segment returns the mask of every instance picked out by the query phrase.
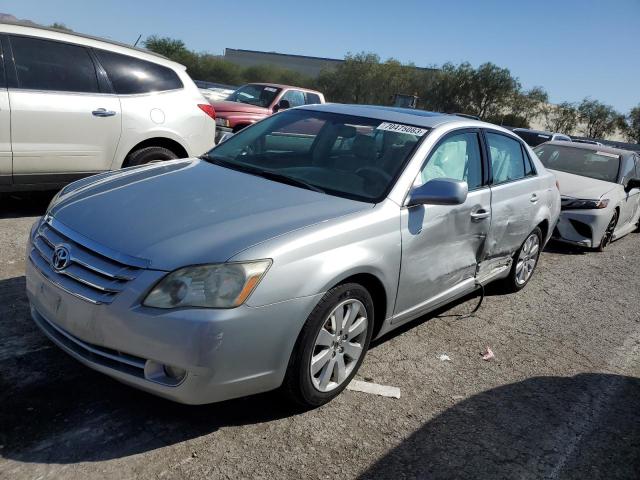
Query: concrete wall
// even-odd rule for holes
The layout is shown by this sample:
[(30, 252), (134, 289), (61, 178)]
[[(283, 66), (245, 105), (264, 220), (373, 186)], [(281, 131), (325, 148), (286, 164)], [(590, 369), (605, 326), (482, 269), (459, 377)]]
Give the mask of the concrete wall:
[(257, 51), (225, 48), (224, 60), (225, 60), (243, 67), (248, 67), (260, 65), (273, 65), (295, 71), (307, 76), (314, 78), (318, 76), (323, 69), (337, 66), (343, 62), (343, 60), (326, 58), (284, 54), (272, 52), (263, 52)]

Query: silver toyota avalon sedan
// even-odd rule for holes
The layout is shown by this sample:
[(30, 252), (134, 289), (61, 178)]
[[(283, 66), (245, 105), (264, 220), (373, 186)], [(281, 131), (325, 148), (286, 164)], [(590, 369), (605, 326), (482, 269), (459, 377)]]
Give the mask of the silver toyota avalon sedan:
[(58, 346), (83, 363), (132, 386), (182, 403), (197, 404), (219, 401), (282, 387), (295, 401), (317, 407), (339, 394), (356, 374), (372, 339), (497, 279), (513, 292), (526, 286), (560, 213), (560, 197), (555, 178), (521, 139), (501, 127), (455, 116), (394, 108), (329, 104), (285, 110), (241, 131), (200, 158), (166, 162), (102, 174), (70, 184), (55, 197), (43, 218), (33, 226), (27, 248), (27, 289), (33, 320)]

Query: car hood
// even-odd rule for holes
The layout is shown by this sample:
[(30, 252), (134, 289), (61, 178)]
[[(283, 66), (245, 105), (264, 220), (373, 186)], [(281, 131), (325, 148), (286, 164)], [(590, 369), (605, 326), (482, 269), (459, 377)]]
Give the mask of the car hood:
[(561, 195), (577, 198), (586, 199), (599, 199), (604, 195), (614, 189), (618, 184), (610, 182), (594, 179), (587, 177), (568, 173), (556, 170), (548, 169), (554, 173), (559, 183)]
[(252, 113), (257, 114), (264, 114), (266, 115), (270, 113), (270, 109), (266, 108), (248, 104), (240, 102), (226, 101), (213, 101), (209, 103), (211, 103), (217, 113), (232, 112)]
[(283, 234), (337, 217), (372, 208), (370, 204), (333, 196), (280, 183), (194, 159), (167, 162), (100, 175), (91, 180), (82, 180), (65, 189), (48, 214), (59, 223), (104, 248), (144, 260), (154, 269), (171, 270), (187, 265), (224, 262), (244, 249)]

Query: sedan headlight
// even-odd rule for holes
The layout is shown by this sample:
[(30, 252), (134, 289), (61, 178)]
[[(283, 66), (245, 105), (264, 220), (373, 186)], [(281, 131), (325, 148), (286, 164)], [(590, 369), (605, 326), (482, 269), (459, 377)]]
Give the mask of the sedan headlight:
[(570, 209), (602, 209), (607, 207), (609, 203), (609, 199), (581, 199), (569, 197), (562, 197), (561, 202), (561, 207), (563, 210)]
[(224, 127), (229, 127), (230, 125), (230, 123), (228, 119), (217, 117), (215, 121), (216, 125)]
[(236, 307), (242, 304), (254, 290), (261, 280), (271, 264), (271, 260), (261, 260), (251, 262), (204, 265), (181, 268), (164, 277), (151, 291), (144, 300), (143, 305), (151, 307), (166, 309), (184, 307), (218, 308), (223, 309)]

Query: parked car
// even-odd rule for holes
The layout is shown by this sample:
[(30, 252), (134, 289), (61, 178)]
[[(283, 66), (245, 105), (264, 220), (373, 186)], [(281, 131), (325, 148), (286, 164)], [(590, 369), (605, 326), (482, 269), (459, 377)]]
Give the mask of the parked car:
[(235, 91), (237, 87), (228, 85), (198, 80), (194, 80), (194, 82), (199, 89), (201, 94), (211, 103), (212, 102), (224, 100)]
[(633, 231), (638, 225), (640, 217), (640, 157), (637, 153), (603, 146), (580, 143), (550, 142), (536, 147), (534, 151), (545, 166), (556, 174), (559, 181), (562, 198), (562, 213), (558, 224), (554, 231), (554, 237), (560, 241), (597, 249), (601, 251), (611, 242)]
[(184, 67), (163, 57), (144, 50), (82, 35), (37, 27), (2, 23), (0, 27), (0, 175), (0, 190), (55, 189), (73, 180), (104, 171), (143, 164), (150, 161), (190, 157), (202, 154), (213, 146), (215, 135), (214, 112), (187, 74)]
[(526, 142), (529, 146), (534, 147), (542, 143), (550, 141), (563, 141), (570, 142), (573, 140), (567, 135), (557, 133), (520, 128), (514, 128), (512, 131)]
[(216, 143), (227, 136), (236, 132), (280, 110), (304, 105), (325, 103), (324, 95), (316, 91), (292, 86), (262, 83), (246, 84), (234, 92), (224, 101), (212, 102), (216, 112), (216, 123), (218, 127), (216, 137)]
[(572, 141), (578, 143), (588, 144), (595, 145), (603, 145), (602, 143), (595, 140), (592, 140), (580, 138), (573, 138)]
[(313, 407), (335, 398), (355, 375), (372, 340), (418, 317), (497, 279), (514, 292), (527, 286), (561, 209), (555, 178), (518, 137), (497, 126), (451, 115), (388, 107), (328, 104), (301, 107), (281, 112), (239, 132), (200, 158), (160, 163), (80, 180), (62, 190), (30, 232), (27, 250), (26, 285), (33, 319), (55, 344), (86, 365), (143, 390), (184, 403), (208, 403), (283, 387), (296, 401)]

